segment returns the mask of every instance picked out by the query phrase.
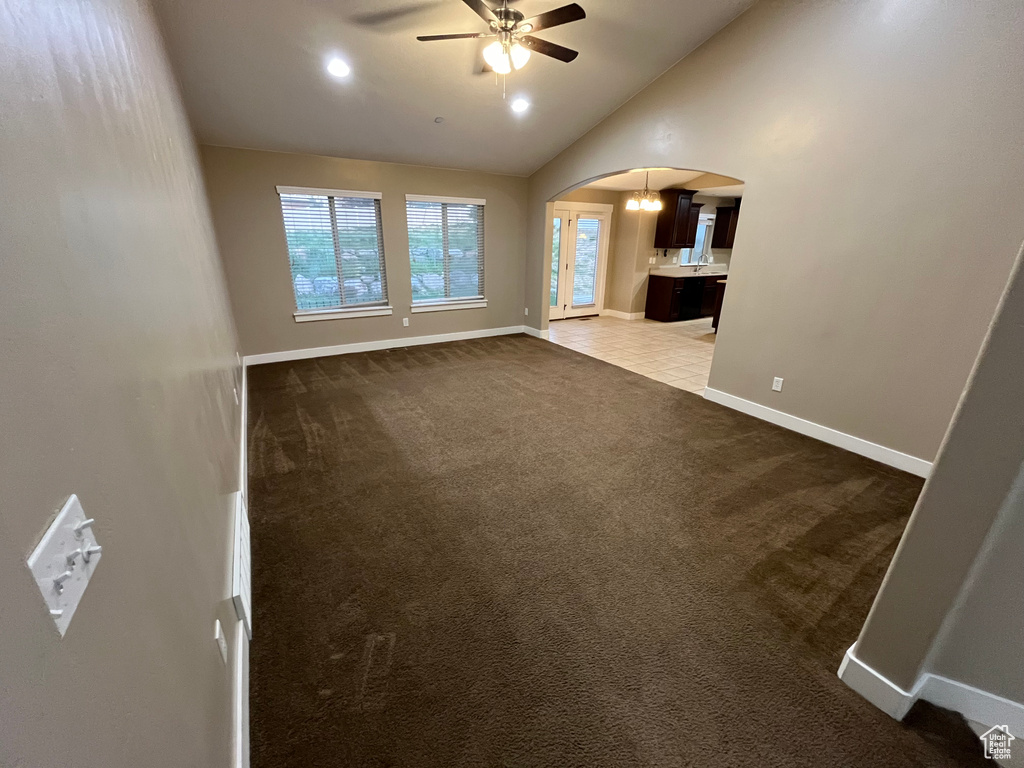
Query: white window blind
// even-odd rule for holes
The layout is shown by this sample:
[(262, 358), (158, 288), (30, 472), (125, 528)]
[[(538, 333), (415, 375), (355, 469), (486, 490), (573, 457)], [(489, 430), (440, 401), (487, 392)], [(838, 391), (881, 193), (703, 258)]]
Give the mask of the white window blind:
[(294, 295), (298, 312), (317, 312), (362, 306), (387, 304), (387, 290), (379, 193), (336, 190), (278, 187), (283, 216)]
[(407, 212), (413, 304), (422, 304), (482, 299), (484, 295), (484, 200), (474, 199), (434, 197), (407, 195)]

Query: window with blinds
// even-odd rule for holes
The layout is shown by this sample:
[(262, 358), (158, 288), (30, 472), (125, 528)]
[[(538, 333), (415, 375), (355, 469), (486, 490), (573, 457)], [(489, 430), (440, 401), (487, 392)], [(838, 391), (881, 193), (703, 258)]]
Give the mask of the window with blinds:
[(294, 295), (298, 312), (316, 312), (387, 304), (387, 290), (379, 193), (287, 187), (278, 187), (283, 216)]
[(407, 195), (407, 214), (413, 305), (484, 299), (484, 200)]

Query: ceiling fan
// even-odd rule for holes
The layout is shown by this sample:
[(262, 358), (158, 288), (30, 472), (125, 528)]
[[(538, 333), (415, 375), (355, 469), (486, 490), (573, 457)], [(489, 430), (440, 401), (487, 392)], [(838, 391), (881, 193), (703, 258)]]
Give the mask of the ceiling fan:
[(431, 41), (461, 39), (484, 39), (495, 38), (495, 42), (484, 48), (483, 55), (489, 66), (498, 74), (506, 74), (524, 67), (532, 51), (569, 63), (578, 57), (578, 52), (560, 45), (534, 37), (531, 33), (583, 19), (587, 16), (582, 7), (574, 3), (526, 19), (521, 11), (508, 7), (508, 0), (503, 0), (501, 7), (492, 9), (481, 0), (462, 0), (488, 24), (490, 32), (418, 36), (418, 41)]

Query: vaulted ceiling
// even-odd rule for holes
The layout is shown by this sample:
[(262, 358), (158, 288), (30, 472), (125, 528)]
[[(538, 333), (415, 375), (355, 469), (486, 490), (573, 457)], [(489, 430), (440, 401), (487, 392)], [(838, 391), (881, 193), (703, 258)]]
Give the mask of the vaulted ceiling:
[[(481, 44), (474, 40), (421, 43), (415, 35), (487, 31), (483, 21), (458, 0), (153, 0), (198, 140), (202, 143), (529, 175), (752, 4), (753, 0), (579, 0), (588, 18), (537, 35), (581, 52), (569, 65), (535, 53), (525, 68), (507, 77), (507, 100), (503, 100), (501, 82), (492, 74), (479, 74)], [(566, 0), (520, 0), (511, 4), (529, 17), (562, 5)], [(324, 71), (332, 56), (342, 57), (353, 68), (350, 77), (336, 80)], [(530, 101), (530, 110), (517, 115), (508, 106), (519, 95)]]

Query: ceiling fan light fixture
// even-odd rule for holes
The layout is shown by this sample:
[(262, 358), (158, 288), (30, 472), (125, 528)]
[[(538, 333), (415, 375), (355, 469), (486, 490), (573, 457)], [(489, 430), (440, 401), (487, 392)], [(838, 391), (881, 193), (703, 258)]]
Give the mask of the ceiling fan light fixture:
[(499, 74), (509, 74), (512, 70), (512, 62), (510, 54), (501, 41), (496, 41), (485, 47), (483, 53), (484, 59), (491, 68)]
[[(574, 61), (580, 55), (577, 51), (549, 41), (527, 35), (585, 19), (587, 14), (578, 3), (573, 2), (526, 19), (521, 11), (509, 7), (510, 0), (462, 0), (475, 14), (487, 24), (487, 33), (475, 32), (416, 36), (418, 41), (427, 42), (472, 39), (497, 39), (483, 49), (483, 57), (491, 71), (502, 75), (506, 75), (525, 66), (534, 52), (566, 63)], [(495, 2), (499, 2), (498, 7), (492, 7)]]
[(510, 54), (513, 67), (517, 70), (521, 69), (530, 60), (531, 52), (525, 47), (517, 42), (511, 47)]

